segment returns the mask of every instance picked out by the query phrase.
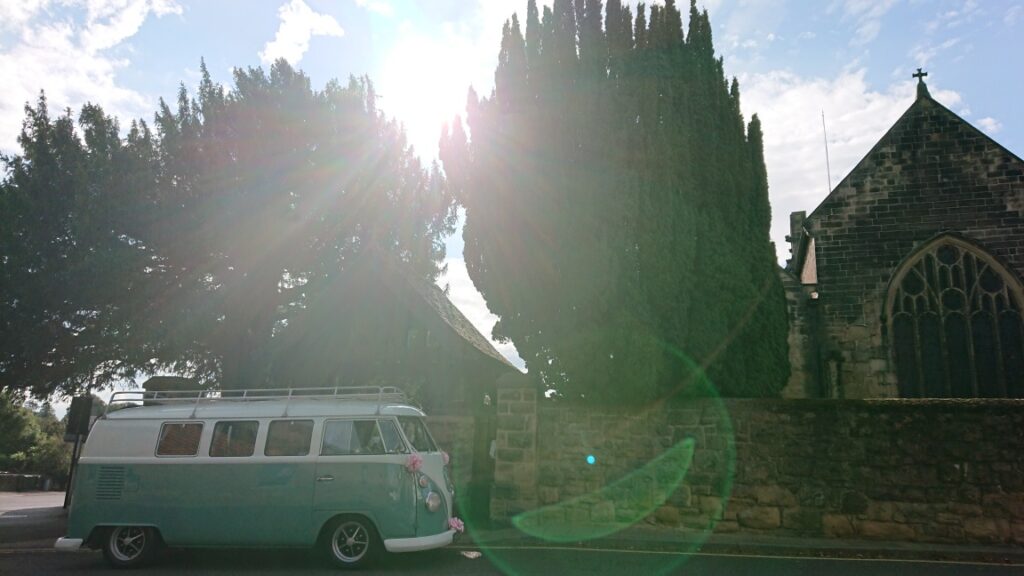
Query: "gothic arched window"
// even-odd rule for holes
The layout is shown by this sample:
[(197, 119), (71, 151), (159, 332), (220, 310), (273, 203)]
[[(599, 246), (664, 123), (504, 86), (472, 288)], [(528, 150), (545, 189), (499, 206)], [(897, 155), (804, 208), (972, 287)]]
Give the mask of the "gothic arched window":
[(904, 263), (892, 279), (888, 302), (890, 331), (901, 397), (1024, 397), (1024, 324), (1022, 320), (1022, 291), (1019, 281), (992, 257), (969, 243), (953, 236), (944, 236), (923, 247)]

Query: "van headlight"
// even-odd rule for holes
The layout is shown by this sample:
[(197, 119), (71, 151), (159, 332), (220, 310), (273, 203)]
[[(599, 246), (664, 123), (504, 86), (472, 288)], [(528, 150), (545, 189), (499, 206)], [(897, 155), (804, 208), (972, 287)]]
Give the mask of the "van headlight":
[(441, 499), (440, 495), (435, 492), (429, 492), (425, 499), (425, 506), (429, 512), (436, 512), (440, 509), (441, 505)]
[(429, 484), (429, 480), (428, 479), (425, 475), (421, 474), (418, 479), (418, 484), (423, 488), (427, 488)]

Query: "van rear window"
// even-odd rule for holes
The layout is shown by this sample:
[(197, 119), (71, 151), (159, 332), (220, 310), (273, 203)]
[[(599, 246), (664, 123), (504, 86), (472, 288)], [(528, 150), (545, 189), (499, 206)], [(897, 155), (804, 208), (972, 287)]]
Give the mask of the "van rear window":
[(156, 454), (160, 456), (195, 456), (197, 453), (203, 425), (202, 423), (164, 423), (161, 428)]
[(264, 456), (304, 456), (309, 454), (313, 425), (313, 420), (277, 420), (270, 423), (264, 452)]
[(253, 455), (258, 427), (258, 421), (222, 421), (216, 423), (210, 448), (210, 457), (245, 457)]

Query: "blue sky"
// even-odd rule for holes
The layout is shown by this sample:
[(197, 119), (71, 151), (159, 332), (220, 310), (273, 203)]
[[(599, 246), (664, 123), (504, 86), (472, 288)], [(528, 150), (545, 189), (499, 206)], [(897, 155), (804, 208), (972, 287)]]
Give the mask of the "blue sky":
[[(196, 86), (200, 58), (204, 58), (215, 80), (230, 85), (231, 67), (264, 65), (278, 56), (307, 71), (318, 88), (332, 78), (368, 74), (377, 84), (383, 110), (405, 122), (411, 142), (425, 159), (434, 159), (441, 123), (461, 110), (469, 85), (486, 94), (491, 88), (503, 21), (514, 12), (525, 13), (525, 0), (0, 0), (0, 152), (14, 152), (24, 104), (44, 88), (53, 106), (74, 108), (92, 100), (127, 123), (131, 117), (151, 118), (159, 97), (173, 100), (179, 83)], [(1024, 155), (1024, 116), (1017, 107), (1024, 90), (1019, 57), (1024, 51), (1024, 0), (707, 0), (718, 52), (724, 56), (727, 75), (739, 77), (744, 115), (758, 113), (763, 121), (774, 219), (772, 234), (782, 260), (788, 256), (783, 240), (791, 210), (812, 210), (828, 191), (820, 114), (826, 114), (833, 186), (843, 177), (914, 100), (913, 69), (925, 67), (933, 96), (1017, 154)], [(440, 282), (451, 286), (451, 298), (488, 337), (495, 320), (466, 276), (458, 234), (449, 241), (449, 274)], [(498, 349), (520, 363), (509, 344)]]

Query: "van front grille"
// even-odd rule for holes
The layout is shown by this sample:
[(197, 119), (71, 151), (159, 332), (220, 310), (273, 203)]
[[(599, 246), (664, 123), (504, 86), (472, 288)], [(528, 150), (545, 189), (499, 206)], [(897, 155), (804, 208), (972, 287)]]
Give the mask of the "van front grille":
[(101, 466), (99, 472), (96, 488), (96, 499), (102, 501), (121, 500), (125, 482), (125, 468), (118, 466)]

